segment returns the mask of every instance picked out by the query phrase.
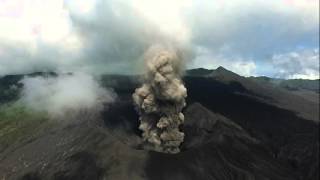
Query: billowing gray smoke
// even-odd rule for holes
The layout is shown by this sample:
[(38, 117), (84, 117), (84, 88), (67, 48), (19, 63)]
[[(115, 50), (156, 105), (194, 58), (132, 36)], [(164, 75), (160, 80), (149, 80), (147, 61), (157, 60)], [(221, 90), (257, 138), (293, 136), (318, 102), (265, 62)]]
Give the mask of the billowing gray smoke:
[(179, 147), (184, 139), (184, 133), (179, 131), (179, 127), (184, 121), (184, 116), (181, 112), (183, 108), (186, 105), (185, 100), (187, 93), (186, 89), (181, 79), (181, 76), (183, 68), (182, 56), (177, 53), (174, 49), (157, 47), (150, 48), (145, 57), (146, 72), (144, 79), (145, 83), (141, 87), (136, 89), (133, 95), (133, 99), (140, 115), (140, 125), (139, 127), (143, 132), (142, 136), (145, 143), (146, 148), (161, 152), (172, 153), (177, 153), (180, 151)]

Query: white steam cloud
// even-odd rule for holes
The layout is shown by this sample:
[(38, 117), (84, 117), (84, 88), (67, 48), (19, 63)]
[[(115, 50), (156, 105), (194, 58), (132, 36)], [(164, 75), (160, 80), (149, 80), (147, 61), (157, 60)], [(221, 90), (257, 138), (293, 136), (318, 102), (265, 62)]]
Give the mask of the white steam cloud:
[(94, 113), (102, 109), (104, 103), (109, 103), (115, 101), (116, 94), (112, 91), (104, 88), (100, 86), (98, 82), (90, 75), (82, 73), (75, 73), (71, 75), (69, 74), (60, 75), (56, 77), (26, 77), (21, 80), (23, 87), (20, 100), (25, 106), (31, 109), (36, 111), (47, 112), (50, 117), (64, 117), (67, 113), (71, 114), (85, 110), (95, 110)]
[(183, 67), (182, 56), (177, 53), (178, 52), (171, 48), (165, 48), (157, 46), (153, 46), (146, 54), (145, 62), (146, 66), (145, 82), (139, 89), (138, 87), (133, 95), (133, 99), (140, 115), (140, 124), (139, 128), (143, 131), (142, 135), (146, 145), (146, 147), (156, 151), (170, 153), (177, 153), (180, 151), (179, 147), (184, 138), (184, 133), (179, 131), (179, 127), (184, 121), (184, 116), (181, 112), (183, 107), (186, 105), (185, 100), (187, 95), (187, 91), (181, 79), (181, 75)]

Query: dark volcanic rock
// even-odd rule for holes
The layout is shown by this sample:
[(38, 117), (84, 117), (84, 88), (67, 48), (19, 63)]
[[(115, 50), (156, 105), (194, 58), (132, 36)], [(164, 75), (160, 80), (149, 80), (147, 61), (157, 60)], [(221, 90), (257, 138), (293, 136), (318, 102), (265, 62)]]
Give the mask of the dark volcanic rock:
[[(181, 148), (183, 152), (173, 155), (147, 151), (142, 149), (140, 136), (138, 116), (132, 104), (131, 95), (135, 88), (139, 86), (139, 76), (127, 76), (115, 75), (101, 77), (102, 85), (113, 88), (118, 95), (117, 101), (102, 112), (102, 119), (92, 119), (80, 116), (80, 121), (55, 126), (26, 141), (11, 145), (0, 154), (0, 178), (11, 179), (37, 180), (42, 179), (124, 179), (177, 180), (181, 179), (186, 180), (194, 179), (205, 180), (209, 179), (226, 180), (315, 180), (319, 179), (319, 125), (318, 116), (319, 100), (309, 101), (290, 92), (259, 83), (231, 72), (222, 67), (215, 70), (202, 70), (194, 71), (192, 76), (186, 76), (184, 80), (188, 90), (187, 107), (185, 111), (185, 124), (182, 128), (185, 132), (185, 140)], [(9, 76), (0, 79), (0, 104), (18, 98), (19, 87), (15, 90), (10, 89), (12, 85), (16, 85), (23, 76)]]
[(104, 169), (98, 166), (97, 161), (97, 156), (96, 158), (93, 154), (86, 152), (79, 152), (74, 154), (68, 158), (63, 166), (58, 168), (61, 168), (62, 170), (55, 173), (54, 175), (54, 179), (57, 180), (80, 180), (78, 179), (85, 180), (89, 180), (102, 179), (102, 177)]
[[(211, 78), (191, 77), (186, 77), (185, 80), (188, 91), (188, 104), (195, 102), (199, 102), (204, 106), (214, 112), (219, 113), (237, 123), (254, 137), (262, 142), (266, 147), (270, 149), (274, 157), (281, 158), (283, 162), (291, 164), (294, 171), (298, 173), (301, 180), (313, 179), (317, 179), (319, 175), (318, 171), (313, 170), (319, 167), (318, 155), (319, 153), (319, 139), (319, 123), (300, 117), (296, 113), (283, 108), (267, 103), (260, 99), (267, 98), (275, 98), (272, 96), (265, 97), (257, 95), (260, 92), (248, 90), (238, 81), (233, 81), (226, 83)], [(309, 107), (308, 103), (299, 105)], [(286, 149), (288, 153), (280, 153)], [(320, 107), (315, 104), (315, 108)], [(307, 165), (308, 168), (303, 168)], [(293, 98), (288, 100), (293, 100)]]
[(239, 126), (230, 120), (220, 115), (211, 112), (201, 105), (197, 103), (188, 107), (185, 112), (186, 119), (184, 128), (186, 136), (183, 146), (185, 151), (175, 155), (171, 155), (153, 152), (150, 153), (150, 157), (147, 162), (146, 171), (149, 179), (158, 180), (190, 180), (196, 179), (201, 180), (213, 179), (224, 180), (262, 180), (266, 179), (279, 180), (292, 180), (296, 179), (292, 171), (288, 166), (273, 158), (270, 153), (266, 150), (260, 142), (253, 138)]

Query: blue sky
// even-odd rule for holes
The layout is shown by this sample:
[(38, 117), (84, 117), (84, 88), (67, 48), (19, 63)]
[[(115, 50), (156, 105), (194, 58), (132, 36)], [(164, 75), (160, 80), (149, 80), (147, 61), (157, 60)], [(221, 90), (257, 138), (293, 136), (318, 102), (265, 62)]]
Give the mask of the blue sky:
[(319, 78), (319, 0), (313, 0), (219, 0), (120, 0), (0, 0), (0, 75), (24, 73), (35, 71), (84, 71), (98, 74), (107, 73), (137, 73), (141, 71), (143, 53), (151, 46), (155, 44), (168, 44), (178, 47), (186, 56), (186, 67), (191, 68), (199, 67), (212, 68), (222, 66), (244, 76), (259, 76), (263, 75), (281, 78), (305, 78), (314, 79)]

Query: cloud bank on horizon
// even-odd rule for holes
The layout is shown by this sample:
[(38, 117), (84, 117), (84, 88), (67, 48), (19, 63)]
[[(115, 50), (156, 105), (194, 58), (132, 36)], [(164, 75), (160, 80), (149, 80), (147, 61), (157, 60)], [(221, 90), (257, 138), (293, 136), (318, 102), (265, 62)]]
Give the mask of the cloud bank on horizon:
[(245, 76), (260, 75), (282, 78), (307, 78), (314, 79), (319, 78), (319, 0), (272, 0), (268, 1), (258, 0), (254, 1), (244, 0), (227, 1), (223, 0), (206, 0), (202, 1), (190, 0), (74, 0), (0, 0), (0, 75), (25, 73), (37, 71), (84, 72), (99, 74), (104, 73), (135, 73), (140, 72), (144, 53), (153, 44), (165, 42), (174, 44), (189, 53), (190, 60), (187, 65), (188, 68), (200, 67), (209, 68), (215, 68), (221, 65), (235, 72)]

